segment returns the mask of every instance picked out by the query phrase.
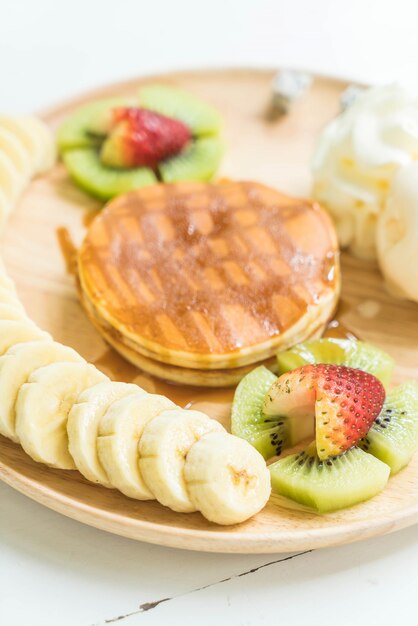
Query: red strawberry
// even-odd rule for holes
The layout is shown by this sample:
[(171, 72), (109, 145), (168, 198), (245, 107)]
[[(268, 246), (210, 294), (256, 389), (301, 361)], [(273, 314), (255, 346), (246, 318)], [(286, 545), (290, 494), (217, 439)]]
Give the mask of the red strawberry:
[(366, 435), (382, 408), (385, 397), (385, 391), (381, 382), (372, 375), (361, 370), (343, 366), (318, 364), (304, 366), (282, 375), (273, 384), (266, 397), (264, 409), (267, 415), (277, 415), (298, 420), (302, 419), (315, 420), (316, 443), (318, 456), (322, 460), (341, 454), (354, 445)]
[(107, 165), (115, 167), (127, 168), (143, 166), (147, 166), (155, 169), (159, 162), (180, 152), (191, 139), (191, 133), (188, 127), (179, 121), (145, 109), (131, 107), (127, 108), (117, 108), (113, 110), (109, 136), (104, 143), (101, 152), (101, 160)]

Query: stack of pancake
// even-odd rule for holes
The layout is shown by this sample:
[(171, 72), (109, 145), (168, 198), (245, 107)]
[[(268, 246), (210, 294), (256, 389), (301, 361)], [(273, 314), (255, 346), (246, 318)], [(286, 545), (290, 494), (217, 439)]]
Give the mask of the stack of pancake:
[(335, 309), (339, 293), (340, 277), (337, 240), (329, 218), (318, 205), (307, 200), (293, 199), (259, 183), (226, 181), (218, 183), (196, 183), (160, 184), (125, 194), (112, 201), (92, 223), (79, 253), (78, 262), (81, 300), (89, 316), (106, 340), (127, 359), (143, 370), (164, 379), (186, 384), (204, 386), (228, 386), (236, 383), (258, 363), (274, 368), (276, 352), (321, 333)]

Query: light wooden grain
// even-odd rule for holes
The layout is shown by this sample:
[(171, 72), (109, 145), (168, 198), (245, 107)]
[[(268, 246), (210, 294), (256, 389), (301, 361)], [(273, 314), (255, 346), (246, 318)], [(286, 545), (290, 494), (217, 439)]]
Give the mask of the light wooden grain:
[[(54, 470), (34, 462), (16, 445), (0, 437), (0, 479), (46, 506), (87, 524), (125, 536), (162, 545), (198, 550), (230, 552), (280, 552), (334, 545), (358, 540), (402, 528), (418, 521), (418, 458), (391, 480), (385, 491), (371, 501), (344, 511), (324, 516), (284, 510), (273, 496), (265, 509), (251, 521), (226, 529), (209, 523), (198, 514), (176, 514), (154, 502), (136, 502), (116, 492), (90, 484), (77, 473)], [(48, 175), (33, 182), (10, 220), (2, 245), (2, 254), (23, 301), (33, 319), (60, 341), (69, 344), (115, 379), (138, 382), (150, 390), (163, 392), (184, 406), (189, 402), (228, 425), (231, 392), (188, 389), (161, 384), (140, 373), (107, 348), (86, 318), (79, 305), (73, 279), (67, 273), (57, 240), (56, 228), (65, 226), (78, 244), (84, 234), (86, 217), (101, 206), (71, 184), (60, 164)], [(224, 135), (228, 147), (221, 174), (230, 177), (259, 180), (297, 195), (307, 195), (310, 183), (309, 160), (319, 128), (338, 110), (338, 97), (345, 84), (337, 80), (317, 78), (311, 92), (283, 119), (269, 120), (267, 115), (272, 71), (226, 70), (174, 74), (157, 78), (191, 90), (210, 101), (222, 111), (225, 121)], [(362, 338), (369, 340), (390, 352), (398, 362), (394, 382), (418, 377), (418, 306), (396, 300), (386, 294), (378, 270), (348, 257), (343, 259), (343, 285), (341, 321)], [(45, 119), (54, 127), (81, 102), (116, 93), (133, 94), (141, 81), (137, 80), (96, 91), (46, 112)], [(366, 300), (378, 303), (380, 309), (376, 317), (369, 319), (361, 315)]]

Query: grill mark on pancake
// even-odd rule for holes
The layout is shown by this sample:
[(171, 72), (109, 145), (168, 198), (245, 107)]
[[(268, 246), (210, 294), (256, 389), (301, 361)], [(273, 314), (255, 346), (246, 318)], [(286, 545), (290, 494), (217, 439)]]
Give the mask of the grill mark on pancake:
[(227, 277), (231, 281), (237, 285), (242, 286), (247, 285), (249, 281), (246, 274), (238, 264), (234, 261), (225, 261), (222, 266)]
[(210, 322), (203, 314), (197, 311), (191, 311), (190, 314), (197, 328), (200, 332), (203, 339), (211, 352), (218, 352), (222, 350), (222, 346), (215, 335), (211, 327)]
[(214, 226), (212, 217), (208, 213), (201, 210), (202, 211), (193, 211), (191, 214), (191, 224), (193, 231), (196, 230), (202, 235), (207, 236), (212, 232)]
[(213, 254), (217, 257), (222, 258), (227, 256), (229, 252), (229, 247), (225, 239), (217, 238), (207, 242), (208, 245)]
[(163, 284), (156, 268), (152, 268), (150, 271), (150, 275), (154, 284), (159, 292), (163, 292), (164, 289)]
[[(299, 248), (293, 227), (287, 230), (287, 220), (301, 219), (308, 212), (308, 223), (317, 227), (329, 250), (334, 255), (334, 242), (321, 211), (304, 200), (292, 200), (275, 191), (253, 183), (224, 183), (220, 185), (200, 183), (166, 185), (156, 193), (154, 188), (144, 188), (118, 199), (117, 209), (112, 212), (112, 202), (91, 226), (81, 253), (83, 272), (87, 276), (95, 265), (100, 266), (109, 288), (117, 290), (121, 302), (109, 297), (109, 313), (134, 330), (141, 336), (173, 350), (186, 347), (189, 351), (203, 352), (216, 341), (220, 352), (228, 352), (264, 341), (285, 331), (327, 287), (333, 287), (333, 280), (325, 286), (324, 272), (325, 262), (321, 248), (316, 259)], [(163, 311), (173, 326), (168, 333), (169, 322), (164, 323), (165, 333), (162, 340), (161, 329), (155, 318)], [(103, 232), (98, 236), (106, 245), (96, 241), (96, 224), (102, 222)], [(141, 279), (137, 283), (128, 279), (133, 268)], [(210, 339), (202, 330), (205, 325), (205, 319), (213, 333)], [(89, 291), (89, 297), (97, 297), (95, 284)], [(328, 273), (336, 259), (327, 260)], [(237, 311), (246, 324), (237, 321)], [(304, 239), (309, 245), (316, 240)], [(129, 301), (129, 310), (123, 305)]]
[(156, 231), (159, 237), (163, 242), (172, 241), (175, 236), (175, 231), (172, 223), (170, 219), (165, 215), (161, 212), (153, 214), (152, 224)]
[(179, 346), (184, 349), (187, 348), (187, 343), (182, 333), (178, 329), (169, 316), (165, 314), (157, 314), (156, 319), (157, 323), (163, 334), (167, 339), (169, 341), (174, 339)]
[(204, 268), (204, 273), (207, 279), (208, 283), (208, 287), (217, 290), (225, 288), (225, 284), (220, 275), (219, 271), (212, 267), (208, 268)]
[(255, 210), (247, 209), (237, 209), (234, 213), (233, 218), (237, 225), (241, 227), (246, 227), (255, 225), (257, 222), (257, 213)]
[(124, 215), (120, 220), (121, 226), (126, 236), (127, 234), (131, 239), (134, 234), (136, 242), (143, 244), (144, 242), (144, 237), (141, 229), (140, 222), (137, 216)]
[(265, 255), (265, 254), (269, 255), (274, 256), (278, 254), (278, 250), (276, 245), (270, 235), (262, 227), (258, 226), (251, 226), (244, 231), (244, 236), (246, 241), (249, 242), (250, 241), (256, 246), (259, 253)]

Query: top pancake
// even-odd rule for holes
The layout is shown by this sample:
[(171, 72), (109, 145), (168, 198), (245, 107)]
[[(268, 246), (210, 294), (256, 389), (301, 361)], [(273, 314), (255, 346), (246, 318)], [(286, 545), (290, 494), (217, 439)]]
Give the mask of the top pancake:
[(259, 183), (226, 181), (217, 184), (197, 183), (160, 184), (128, 193), (111, 202), (92, 223), (79, 253), (79, 271), (81, 288), (98, 315), (113, 327), (131, 348), (160, 361), (188, 367), (234, 367), (269, 357), (280, 347), (309, 336), (331, 316), (339, 291), (339, 268), (336, 235), (328, 217), (316, 203), (288, 197)]

